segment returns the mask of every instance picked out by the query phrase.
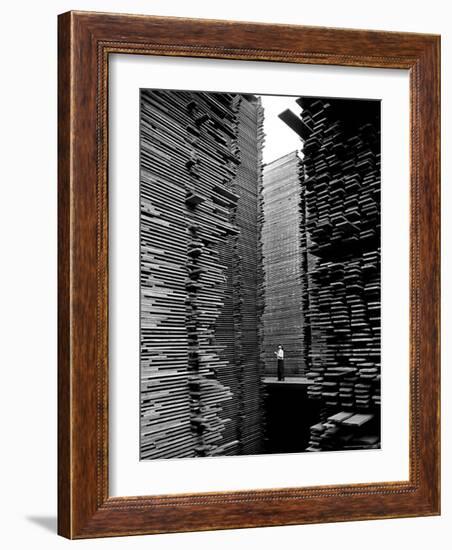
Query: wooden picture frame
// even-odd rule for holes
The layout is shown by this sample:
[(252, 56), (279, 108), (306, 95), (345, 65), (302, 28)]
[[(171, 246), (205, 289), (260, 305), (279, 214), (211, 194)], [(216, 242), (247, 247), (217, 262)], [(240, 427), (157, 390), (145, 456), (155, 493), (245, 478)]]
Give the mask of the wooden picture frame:
[[(59, 16), (58, 195), (59, 222), (58, 267), (59, 314), (58, 319), (58, 533), (69, 538), (80, 538), (282, 525), (432, 515), (440, 514), (440, 344), (439, 340), (440, 288), (440, 140), (440, 37), (432, 35), (173, 18), (81, 12), (70, 12)], [(108, 137), (108, 55), (115, 53), (199, 57), (362, 67), (408, 69), (410, 74), (411, 141), (410, 224), (410, 481), (281, 489), (132, 497), (110, 497), (108, 489)]]

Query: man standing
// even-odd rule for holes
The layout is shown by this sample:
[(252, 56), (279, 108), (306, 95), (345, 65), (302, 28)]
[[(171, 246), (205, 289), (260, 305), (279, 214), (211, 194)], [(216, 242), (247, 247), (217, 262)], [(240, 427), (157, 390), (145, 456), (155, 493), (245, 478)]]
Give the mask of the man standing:
[(285, 379), (284, 372), (284, 350), (282, 345), (278, 345), (278, 351), (274, 352), (277, 357), (277, 373), (278, 381), (282, 381)]

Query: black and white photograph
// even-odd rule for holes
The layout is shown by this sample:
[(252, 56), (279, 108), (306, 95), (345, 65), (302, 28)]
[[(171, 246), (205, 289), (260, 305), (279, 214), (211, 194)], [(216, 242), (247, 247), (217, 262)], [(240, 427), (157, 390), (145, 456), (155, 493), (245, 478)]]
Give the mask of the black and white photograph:
[(401, 544), (410, 550), (451, 550), (452, 528), (452, 398), (452, 284), (452, 153), (452, 22), (450, 2), (336, 1), (310, 2), (89, 0), (16, 1), (2, 4), (3, 84), (0, 89), (2, 143), (0, 220), (2, 240), (1, 307), (2, 421), (1, 538), (4, 550), (261, 550), (389, 550)]
[(140, 460), (381, 449), (380, 419), (381, 201), (381, 101), (366, 99), (147, 89), (140, 89)]

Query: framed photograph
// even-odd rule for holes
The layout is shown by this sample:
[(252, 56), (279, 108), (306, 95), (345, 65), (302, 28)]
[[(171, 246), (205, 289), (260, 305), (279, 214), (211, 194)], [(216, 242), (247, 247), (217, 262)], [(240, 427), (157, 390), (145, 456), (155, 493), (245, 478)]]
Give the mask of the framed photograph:
[(428, 35), (69, 11), (59, 17), (59, 429), (59, 534), (69, 538), (80, 538), (432, 515), (440, 512), (439, 192), (439, 36)]

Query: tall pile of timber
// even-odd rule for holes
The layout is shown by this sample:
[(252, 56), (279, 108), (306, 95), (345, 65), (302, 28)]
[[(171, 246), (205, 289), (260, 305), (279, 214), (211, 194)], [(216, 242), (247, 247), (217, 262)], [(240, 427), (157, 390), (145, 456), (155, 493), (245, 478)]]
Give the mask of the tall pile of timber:
[[(246, 185), (238, 180), (243, 156), (240, 149), (242, 98), (231, 94), (143, 90), (141, 96), (141, 451), (141, 459), (225, 455), (247, 449), (247, 421), (243, 401), (253, 398), (259, 402), (261, 389), (260, 383), (246, 390), (246, 339), (257, 333), (257, 318), (247, 327), (245, 321), (247, 302), (244, 289), (257, 292), (256, 269), (252, 280), (245, 272), (257, 258), (242, 262), (243, 248), (251, 245), (247, 240), (257, 239), (257, 229), (247, 234), (246, 224), (251, 211), (256, 216), (260, 163), (256, 156), (254, 175)], [(261, 437), (259, 424), (250, 431), (253, 442)], [(259, 372), (257, 359), (253, 364), (254, 372)]]
[(311, 427), (310, 451), (378, 447), (380, 434), (380, 105), (377, 101), (301, 98), (297, 101), (302, 109), (300, 117), (287, 110), (279, 116), (303, 139), (303, 162), (305, 171), (306, 227), (308, 246), (308, 283), (311, 336), (311, 346), (308, 377), (312, 382), (309, 388), (310, 397), (321, 401), (321, 421)]
[(266, 165), (264, 169), (263, 186), (263, 210), (262, 243), (264, 277), (263, 282), (263, 291), (265, 306), (262, 318), (263, 329), (262, 352), (266, 376), (276, 376), (277, 366), (275, 352), (280, 344), (284, 349), (285, 376), (302, 376), (306, 373), (308, 359), (307, 354), (308, 345), (305, 318), (307, 302), (305, 206), (304, 201), (302, 163), (296, 150)]
[(262, 305), (258, 298), (258, 286), (262, 277), (258, 227), (258, 195), (262, 186), (262, 149), (264, 137), (263, 128), (263, 111), (260, 100), (253, 96), (239, 96), (238, 127), (237, 143), (240, 155), (240, 162), (235, 180), (235, 191), (239, 197), (237, 202), (236, 223), (241, 230), (236, 242), (237, 258), (234, 273), (234, 279), (237, 304), (236, 331), (236, 341), (239, 345), (238, 357), (241, 371), (240, 379), (242, 383), (239, 431), (240, 454), (254, 454), (262, 451), (263, 445), (264, 403), (263, 386), (263, 364), (260, 356), (259, 323)]
[(220, 248), (220, 259), (225, 268), (225, 281), (224, 304), (216, 325), (216, 340), (223, 349), (221, 355), (228, 360), (230, 368), (218, 371), (218, 379), (230, 388), (235, 398), (223, 404), (221, 416), (229, 419), (224, 432), (224, 440), (231, 443), (225, 454), (253, 454), (261, 452), (263, 440), (263, 399), (262, 368), (259, 352), (259, 309), (258, 290), (260, 267), (258, 232), (258, 202), (262, 176), (263, 112), (260, 100), (254, 96), (237, 95), (234, 100), (237, 111), (237, 146), (240, 163), (230, 189), (238, 197), (234, 220), (240, 232), (231, 236)]

